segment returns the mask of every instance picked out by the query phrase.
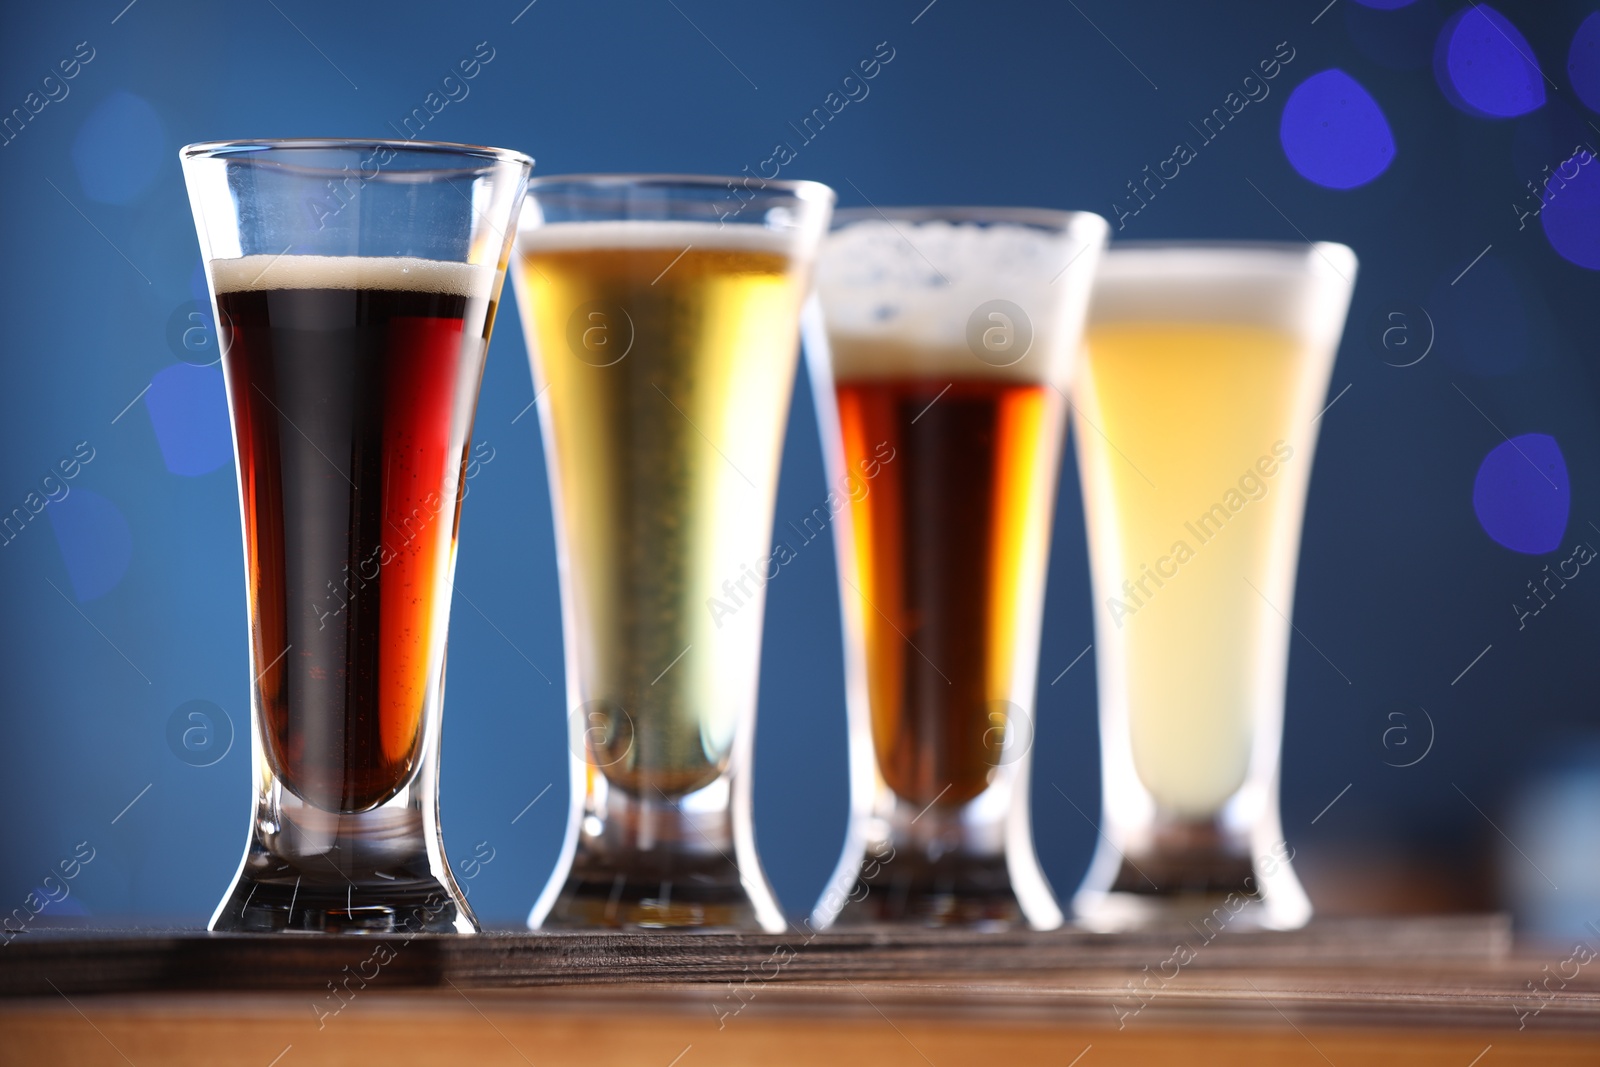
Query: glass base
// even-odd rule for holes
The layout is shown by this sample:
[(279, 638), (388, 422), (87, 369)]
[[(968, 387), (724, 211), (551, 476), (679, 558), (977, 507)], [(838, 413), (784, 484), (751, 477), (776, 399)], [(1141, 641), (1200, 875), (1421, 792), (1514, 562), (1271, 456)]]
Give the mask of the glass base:
[(631, 857), (626, 864), (592, 854), (575, 856), (574, 864), (541, 929), (763, 929), (755, 906), (740, 881), (737, 867), (718, 856), (672, 853)]
[(258, 803), (249, 846), (234, 883), (211, 919), (209, 929), (220, 932), (395, 933), (471, 933), (480, 929), (444, 859), (439, 843), (436, 820), (423, 818), (417, 791), (409, 788), (381, 807), (361, 813), (329, 813), (308, 805), (275, 783)]
[(1231, 830), (1218, 819), (1165, 819), (1133, 840), (1118, 843), (1112, 838), (1135, 835), (1111, 833), (1103, 839), (1084, 883), (1073, 899), (1073, 916), (1080, 926), (1103, 933), (1187, 926), (1213, 935), (1225, 929), (1297, 929), (1310, 920), (1312, 908), (1289, 864), (1293, 853), (1276, 833), (1251, 835)]
[(1053, 929), (1063, 918), (1034, 855), (1026, 808), (1014, 810), (1009, 800), (1019, 778), (1012, 775), (966, 805), (914, 807), (884, 789), (877, 799), (878, 814), (865, 818), (855, 847), (849, 846), (829, 889), (812, 915), (816, 927), (906, 924), (937, 928), (1002, 929)]
[(208, 928), (221, 932), (287, 932), (380, 934), (409, 933), (473, 933), (478, 927), (470, 912), (452, 899), (448, 891), (438, 880), (395, 877), (376, 890), (348, 884), (310, 884), (287, 870), (261, 877), (241, 873)]
[(561, 930), (627, 929), (726, 930), (780, 932), (787, 927), (757, 860), (750, 828), (737, 826), (731, 801), (734, 791), (727, 776), (685, 797), (637, 798), (596, 778), (594, 794), (576, 799), (581, 806), (569, 832), (568, 854), (533, 910), (528, 924), (532, 929)]
[[(896, 853), (893, 863), (869, 862), (864, 866), (833, 922), (835, 928), (889, 923), (941, 927), (964, 927), (980, 929), (1005, 929), (1029, 926), (1013, 888), (1004, 856), (946, 855), (934, 858)], [(877, 870), (868, 878), (866, 871), (876, 866)]]

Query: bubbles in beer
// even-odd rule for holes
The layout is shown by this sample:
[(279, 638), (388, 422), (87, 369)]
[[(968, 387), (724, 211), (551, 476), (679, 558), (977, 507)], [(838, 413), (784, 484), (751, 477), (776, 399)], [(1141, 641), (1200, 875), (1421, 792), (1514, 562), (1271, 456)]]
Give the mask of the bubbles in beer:
[(635, 731), (633, 719), (621, 705), (612, 700), (596, 699), (587, 701), (574, 708), (569, 716), (569, 738), (574, 756), (602, 769), (611, 767), (625, 760), (633, 752)]
[(574, 751), (618, 790), (654, 800), (683, 797), (714, 782), (727, 768), (738, 723), (757, 692), (762, 584), (750, 581), (748, 563), (773, 553), (772, 507), (797, 344), (795, 324), (808, 281), (798, 232), (663, 219), (526, 225), (518, 237), (518, 298), (542, 394), (541, 416), (551, 448), (570, 640), (581, 650), (575, 680), (582, 703), (570, 714)]
[(609, 367), (624, 359), (632, 347), (635, 337), (633, 320), (626, 309), (618, 304), (602, 301), (586, 301), (574, 310), (567, 323), (567, 346), (572, 355), (584, 362), (597, 367)]

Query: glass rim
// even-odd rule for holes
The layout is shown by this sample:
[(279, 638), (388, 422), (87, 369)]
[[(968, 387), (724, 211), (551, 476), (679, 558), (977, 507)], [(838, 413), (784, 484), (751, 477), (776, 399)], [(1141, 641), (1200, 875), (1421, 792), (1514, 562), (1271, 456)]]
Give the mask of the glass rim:
[(518, 150), (466, 143), (393, 139), (290, 138), (286, 139), (244, 139), (197, 142), (186, 145), (179, 149), (180, 161), (210, 158), (259, 158), (251, 153), (305, 150), (383, 150), (417, 152), (424, 155), (455, 156), (495, 163), (521, 164), (530, 170), (535, 166), (534, 158)]
[(833, 213), (833, 230), (851, 223), (876, 219), (913, 222), (938, 221), (989, 223), (1016, 223), (1049, 228), (1065, 232), (1086, 225), (1093, 227), (1097, 224), (1109, 233), (1109, 222), (1094, 211), (1018, 206), (951, 205), (926, 205), (928, 206), (853, 207), (838, 209)]
[(1166, 276), (1190, 277), (1220, 271), (1227, 273), (1257, 273), (1325, 275), (1330, 271), (1350, 287), (1360, 266), (1360, 258), (1350, 246), (1336, 241), (1286, 241), (1213, 239), (1179, 240), (1138, 239), (1112, 243), (1105, 249), (1099, 264), (1100, 276), (1122, 282), (1130, 279), (1129, 271), (1139, 259), (1156, 258)]
[(837, 199), (836, 190), (824, 183), (808, 179), (772, 180), (735, 175), (683, 174), (656, 172), (622, 173), (591, 172), (568, 174), (544, 174), (529, 179), (528, 192), (530, 198), (542, 188), (565, 184), (601, 191), (626, 187), (654, 187), (690, 189), (711, 188), (725, 189), (729, 183), (756, 182), (754, 186), (747, 185), (742, 187), (756, 193), (771, 191), (805, 201), (832, 203)]
[(1155, 252), (1248, 253), (1280, 255), (1286, 258), (1299, 258), (1332, 250), (1357, 258), (1353, 248), (1341, 242), (1320, 240), (1312, 241), (1237, 240), (1229, 239), (1181, 239), (1171, 240), (1141, 238), (1110, 242), (1104, 252), (1108, 256), (1121, 252)]

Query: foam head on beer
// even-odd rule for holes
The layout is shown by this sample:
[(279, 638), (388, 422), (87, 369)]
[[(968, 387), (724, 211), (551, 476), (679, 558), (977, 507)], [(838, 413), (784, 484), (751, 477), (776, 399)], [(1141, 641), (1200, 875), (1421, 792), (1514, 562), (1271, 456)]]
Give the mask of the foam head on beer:
[(1104, 230), (1103, 220), (1082, 214), (1059, 230), (999, 222), (982, 224), (941, 219), (864, 219), (838, 228), (827, 238), (818, 265), (818, 287), (825, 303), (835, 379), (952, 376), (1049, 383), (1066, 389), (1077, 361), (1077, 339), (1084, 318), (1087, 286), (1073, 283), (1075, 270), (1092, 273)]
[(523, 254), (562, 251), (605, 250), (637, 251), (647, 254), (670, 248), (674, 256), (685, 249), (697, 248), (730, 252), (765, 252), (799, 258), (805, 249), (804, 232), (793, 228), (772, 228), (750, 225), (720, 226), (714, 222), (638, 219), (565, 222), (522, 228), (518, 236), (518, 248)]
[(1186, 324), (1231, 324), (1273, 331), (1322, 354), (1340, 339), (1357, 265), (1353, 252), (1341, 244), (1321, 242), (1302, 247), (1287, 257), (1283, 248), (1267, 244), (1217, 248), (1205, 244), (1145, 245), (1135, 242), (1113, 248), (1100, 263), (1092, 302), (1090, 326), (1141, 321)]
[(237, 258), (212, 260), (208, 267), (217, 294), (277, 290), (374, 290), (456, 296), (471, 299), (488, 299), (497, 273), (494, 264), (474, 264), (405, 257), (322, 256), (257, 254)]

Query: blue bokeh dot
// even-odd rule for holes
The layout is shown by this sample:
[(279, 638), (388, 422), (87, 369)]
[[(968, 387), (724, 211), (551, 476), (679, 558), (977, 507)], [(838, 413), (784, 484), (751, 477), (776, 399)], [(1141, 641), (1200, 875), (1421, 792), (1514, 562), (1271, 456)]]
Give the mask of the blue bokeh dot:
[(1280, 140), (1290, 164), (1306, 179), (1329, 188), (1350, 189), (1370, 182), (1386, 170), (1395, 156), (1396, 146), (1389, 124), (1376, 100), (1348, 74), (1336, 68), (1312, 75), (1293, 90), (1285, 105), (1280, 125)]
[(176, 154), (169, 146), (163, 125), (155, 109), (143, 98), (118, 89), (96, 106), (80, 128), (72, 145), (71, 154), (83, 191), (88, 198), (100, 203), (123, 204), (132, 202), (151, 188), (169, 157)]
[(1510, 154), (1511, 169), (1521, 186), (1516, 193), (1518, 200), (1519, 229), (1532, 227), (1537, 216), (1522, 218), (1523, 212), (1536, 212), (1544, 195), (1544, 182), (1549, 178), (1551, 191), (1561, 184), (1551, 176), (1560, 164), (1574, 154), (1580, 146), (1600, 146), (1600, 132), (1588, 125), (1592, 118), (1567, 97), (1552, 96), (1544, 107), (1512, 123)]
[(1592, 110), (1600, 111), (1600, 10), (1586, 17), (1575, 33), (1569, 51), (1567, 68), (1573, 89), (1581, 101)]
[(1482, 377), (1497, 377), (1520, 371), (1530, 359), (1531, 345), (1526, 304), (1513, 277), (1494, 253), (1486, 253), (1474, 263), (1470, 255), (1453, 264), (1431, 289), (1427, 306), (1436, 328), (1436, 349), (1451, 366)]
[(50, 504), (46, 510), (76, 598), (80, 602), (96, 599), (115, 589), (125, 575), (132, 557), (132, 539), (129, 524), (118, 508), (104, 496), (84, 488), (72, 488), (64, 498)]
[(153, 377), (145, 402), (166, 467), (173, 475), (194, 476), (206, 474), (228, 463), (232, 457), (232, 445), (223, 377), (218, 367), (178, 363), (163, 369)]
[(1570, 262), (1591, 270), (1600, 270), (1600, 161), (1586, 150), (1581, 150), (1555, 169), (1554, 178), (1548, 187), (1549, 193), (1539, 216), (1546, 238), (1553, 249)]
[(1542, 71), (1528, 41), (1509, 20), (1488, 5), (1476, 3), (1452, 16), (1442, 27), (1434, 51), (1435, 78), (1451, 103), (1468, 114), (1485, 118), (1505, 118), (1525, 114), (1542, 106), (1547, 101)]
[(1567, 524), (1571, 499), (1570, 481), (1562, 452), (1553, 436), (1534, 433), (1512, 438), (1491, 450), (1479, 467), (1473, 489), (1473, 507), (1481, 526), (1490, 538), (1505, 547), (1524, 554), (1541, 554), (1558, 549)]
[[(52, 893), (49, 887), (42, 885), (33, 890), (38, 899), (45, 902), (38, 914), (48, 914), (54, 917), (86, 917), (90, 915), (88, 908), (76, 897), (70, 895), (64, 898), (55, 900), (51, 899)], [(58, 878), (54, 893), (61, 893), (61, 884)]]

